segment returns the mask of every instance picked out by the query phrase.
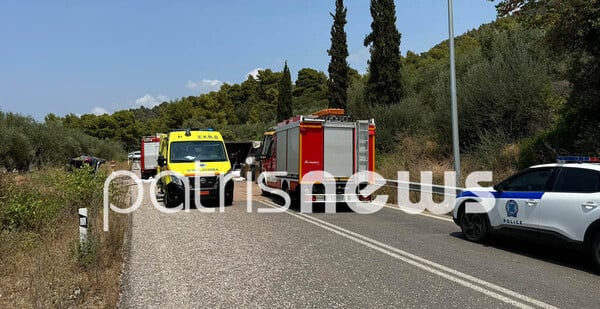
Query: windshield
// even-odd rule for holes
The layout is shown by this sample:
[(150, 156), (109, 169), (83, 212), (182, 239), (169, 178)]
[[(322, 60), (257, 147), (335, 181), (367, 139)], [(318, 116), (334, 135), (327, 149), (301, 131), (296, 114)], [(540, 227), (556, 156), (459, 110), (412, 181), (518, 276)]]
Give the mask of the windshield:
[(170, 162), (175, 163), (200, 161), (205, 162), (214, 162), (227, 161), (227, 159), (223, 143), (218, 141), (187, 141), (183, 142), (173, 142), (170, 146)]

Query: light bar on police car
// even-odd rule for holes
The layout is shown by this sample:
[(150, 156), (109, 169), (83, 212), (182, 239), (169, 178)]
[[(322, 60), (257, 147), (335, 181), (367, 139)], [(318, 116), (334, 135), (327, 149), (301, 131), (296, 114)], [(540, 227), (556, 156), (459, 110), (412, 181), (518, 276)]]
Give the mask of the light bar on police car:
[(600, 163), (600, 157), (579, 156), (561, 156), (557, 157), (557, 162), (560, 163), (567, 163), (571, 162), (582, 163)]

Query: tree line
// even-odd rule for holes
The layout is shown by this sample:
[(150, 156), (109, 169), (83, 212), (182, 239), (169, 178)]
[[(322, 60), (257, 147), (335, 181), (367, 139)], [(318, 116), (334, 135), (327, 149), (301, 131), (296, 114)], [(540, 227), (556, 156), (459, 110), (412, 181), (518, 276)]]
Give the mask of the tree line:
[(107, 159), (116, 159), (122, 157), (124, 152), (121, 143), (116, 140), (106, 140), (88, 135), (79, 130), (65, 126), (61, 121), (47, 117), (45, 123), (38, 123), (33, 118), (16, 114), (0, 112), (0, 169), (26, 171), (32, 168), (39, 168), (47, 166), (58, 166), (65, 165), (69, 162), (69, 158), (84, 154), (92, 154)]
[[(180, 127), (210, 127), (220, 130), (228, 140), (259, 139), (264, 130), (293, 114), (305, 114), (327, 107), (346, 108), (355, 118), (375, 118), (377, 126), (377, 147), (380, 152), (391, 153), (402, 149), (402, 141), (406, 136), (427, 141), (441, 159), (451, 155), (451, 138), (448, 41), (443, 41), (426, 52), (418, 54), (408, 51), (404, 57), (400, 53), (401, 34), (396, 27), (396, 8), (393, 0), (372, 0), (370, 8), (373, 21), (363, 43), (371, 52), (367, 74), (360, 74), (346, 63), (348, 53), (345, 30), (347, 9), (341, 0), (336, 0), (331, 31), (331, 47), (326, 51), (331, 58), (327, 74), (310, 68), (301, 68), (294, 83), (290, 77), (290, 65), (286, 62), (282, 71), (260, 70), (256, 76), (249, 75), (241, 84), (224, 84), (218, 91), (182, 98), (155, 106), (118, 111), (110, 115), (47, 115), (46, 121), (79, 130), (98, 139), (119, 142), (126, 151), (139, 148), (140, 137)], [(600, 115), (597, 111), (600, 98), (600, 79), (596, 78), (600, 69), (600, 12), (598, 0), (576, 0), (567, 2), (550, 0), (508, 0), (497, 3), (499, 18), (495, 21), (472, 30), (456, 38), (456, 65), (461, 151), (479, 158), (481, 162), (508, 161), (523, 165), (552, 160), (559, 154), (598, 154), (600, 147), (597, 130), (600, 125)]]

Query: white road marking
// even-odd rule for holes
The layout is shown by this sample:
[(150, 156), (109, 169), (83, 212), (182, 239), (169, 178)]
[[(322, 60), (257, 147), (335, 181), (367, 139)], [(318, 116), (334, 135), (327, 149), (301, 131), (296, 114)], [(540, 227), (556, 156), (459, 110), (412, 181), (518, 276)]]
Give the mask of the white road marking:
[[(466, 287), (474, 290), (501, 301), (519, 308), (534, 308), (533, 305), (543, 308), (548, 308), (555, 309), (556, 307), (551, 305), (516, 292), (461, 272), (415, 255), (380, 242), (360, 234), (350, 231), (338, 226), (304, 214), (291, 212), (287, 209), (286, 213), (299, 219), (317, 226), (363, 245), (421, 269), (429, 272)], [(270, 207), (278, 208), (281, 206), (269, 201), (260, 201)], [(515, 299), (525, 301), (521, 302)], [(510, 295), (511, 297), (505, 296)]]

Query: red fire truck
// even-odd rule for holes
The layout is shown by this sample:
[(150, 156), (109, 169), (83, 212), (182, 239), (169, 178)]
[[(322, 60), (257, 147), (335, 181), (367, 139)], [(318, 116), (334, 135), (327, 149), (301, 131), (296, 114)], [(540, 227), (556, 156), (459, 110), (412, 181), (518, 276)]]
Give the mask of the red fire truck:
[(152, 136), (147, 136), (142, 138), (141, 147), (140, 170), (141, 175), (142, 179), (147, 179), (156, 175), (157, 171), (159, 150), (160, 141), (160, 137)]
[[(344, 201), (345, 184), (351, 176), (359, 172), (374, 171), (375, 167), (375, 127), (374, 120), (354, 120), (345, 114), (344, 109), (325, 109), (310, 115), (295, 116), (278, 124), (273, 131), (265, 132), (261, 152), (261, 172), (288, 172), (285, 176), (269, 176), (264, 179), (265, 183), (268, 187), (282, 190), (288, 193), (293, 201), (302, 198), (306, 201), (322, 202), (326, 200), (325, 188), (327, 184), (335, 184), (335, 201)], [(312, 192), (300, 192), (303, 179), (310, 172), (317, 172), (317, 179), (311, 177), (310, 182), (314, 183)]]

